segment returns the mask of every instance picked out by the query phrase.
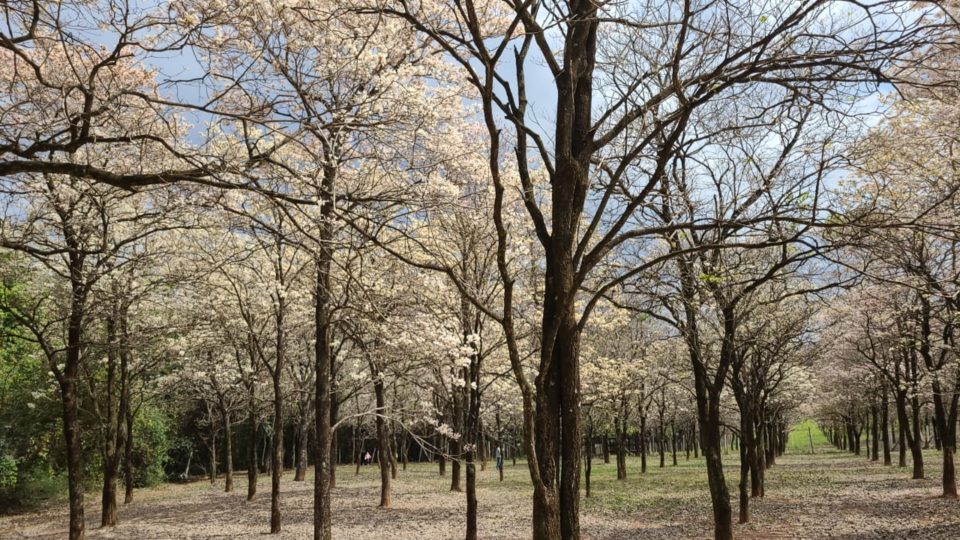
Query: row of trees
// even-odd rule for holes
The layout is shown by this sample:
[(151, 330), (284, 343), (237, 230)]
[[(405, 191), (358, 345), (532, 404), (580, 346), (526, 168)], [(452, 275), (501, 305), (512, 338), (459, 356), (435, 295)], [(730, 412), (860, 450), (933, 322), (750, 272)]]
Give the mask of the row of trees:
[[(212, 448), (221, 429), (230, 472), (235, 415), (247, 417), (248, 498), (255, 495), (258, 432), (270, 425), (271, 532), (281, 531), (285, 425), (296, 424), (299, 476), (315, 449), (315, 539), (330, 539), (336, 438), (351, 421), (374, 419), (382, 479), (381, 505), (390, 505), (391, 442), (398, 431), (453, 457), (453, 488), (464, 465), (468, 539), (477, 538), (476, 463), (483, 433), (517, 432), (533, 485), (533, 537), (579, 539), (579, 501), (584, 439), (607, 424), (621, 443), (635, 423), (645, 446), (649, 430), (695, 440), (706, 461), (717, 539), (733, 538), (732, 510), (722, 462), (724, 425), (735, 429), (741, 442), (740, 522), (749, 520), (749, 499), (763, 495), (763, 470), (776, 459), (785, 428), (821, 371), (840, 362), (815, 362), (829, 322), (816, 300), (864, 279), (900, 286), (916, 302), (894, 336), (912, 364), (874, 364), (894, 392), (929, 379), (944, 458), (952, 470), (957, 401), (955, 369), (955, 186), (950, 129), (929, 130), (918, 119), (952, 118), (954, 26), (942, 2), (847, 3), (813, 0), (773, 6), (735, 0), (618, 3), (566, 2), (179, 1), (144, 7), (115, 2), (9, 1), (0, 42), (3, 122), (0, 138), (4, 247), (13, 251), (7, 287), (23, 289), (1, 302), (17, 338), (32, 341), (47, 361), (61, 402), (73, 539), (83, 538), (83, 448), (94, 425), (103, 460), (103, 525), (116, 523), (116, 486), (140, 396), (201, 410)], [(892, 109), (903, 114), (862, 143), (884, 84), (899, 87), (912, 101)], [(882, 150), (919, 134), (931, 139), (915, 154), (881, 161)], [(856, 342), (857, 317), (840, 317), (835, 345)], [(851, 186), (837, 185), (836, 177), (855, 168)]]

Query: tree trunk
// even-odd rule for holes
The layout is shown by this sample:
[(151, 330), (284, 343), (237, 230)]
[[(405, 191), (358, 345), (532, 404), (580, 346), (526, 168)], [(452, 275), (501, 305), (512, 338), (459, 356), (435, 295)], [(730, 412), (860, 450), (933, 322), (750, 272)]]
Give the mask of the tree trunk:
[(125, 416), (126, 428), (126, 435), (124, 443), (124, 475), (125, 491), (124, 504), (128, 504), (134, 501), (134, 482), (133, 459), (133, 435), (134, 415), (129, 405)]
[(915, 397), (911, 401), (911, 407), (913, 414), (913, 443), (911, 448), (913, 460), (913, 479), (923, 479), (924, 477), (921, 430), (920, 419), (920, 411), (919, 398)]
[(750, 515), (749, 512), (749, 501), (748, 488), (750, 469), (750, 463), (748, 455), (748, 450), (752, 445), (746, 441), (746, 433), (753, 427), (749, 424), (753, 421), (749, 419), (741, 412), (741, 433), (745, 440), (740, 446), (740, 477), (738, 486), (739, 496), (739, 523), (748, 523)]
[(380, 507), (391, 507), (391, 499), (390, 448), (385, 417), (386, 412), (384, 385), (380, 371), (377, 367), (374, 371), (374, 385), (376, 405), (376, 420), (378, 459), (381, 481)]
[[(451, 478), (450, 491), (458, 492), (462, 491), (461, 480), (461, 451), (462, 445), (460, 439), (452, 439), (449, 441), (451, 457)], [(462, 412), (459, 405), (456, 402), (461, 398), (455, 397), (454, 413), (455, 423), (458, 429), (462, 429)]]
[[(271, 513), (270, 526), (271, 534), (280, 533), (282, 528), (281, 519), (280, 484), (284, 469), (283, 455), (284, 449), (284, 427), (282, 378), (285, 367), (285, 349), (286, 345), (284, 321), (285, 315), (285, 298), (279, 295), (276, 299), (275, 323), (276, 327), (276, 339), (275, 362), (271, 372), (274, 398), (273, 431), (271, 487)], [(282, 283), (282, 274), (278, 273), (278, 282)]]
[(112, 444), (108, 443), (110, 447), (109, 453), (104, 456), (102, 497), (101, 501), (102, 505), (101, 510), (101, 527), (111, 527), (117, 525), (117, 486), (119, 471), (116, 465), (116, 450)]
[(676, 431), (675, 422), (671, 420), (671, 426), (670, 424), (671, 432), (671, 440), (672, 462), (672, 466), (677, 466), (677, 435)]
[[(316, 383), (314, 420), (316, 424), (317, 454), (315, 461), (314, 509), (314, 540), (332, 540), (330, 484), (332, 465), (330, 459), (332, 444), (331, 421), (331, 365), (330, 334), (331, 306), (330, 273), (333, 254), (332, 248), (333, 226), (330, 222), (333, 204), (325, 194), (325, 203), (320, 212), (325, 218), (322, 223), (320, 235), (321, 239), (320, 250), (317, 259), (317, 276), (315, 291), (315, 363)], [(327, 165), (324, 171), (324, 191), (331, 194), (336, 174), (332, 165)]]
[(955, 448), (955, 443), (948, 443), (944, 440), (942, 443), (943, 465), (942, 481), (944, 498), (954, 499), (958, 498), (954, 458)]
[(881, 421), (880, 430), (882, 434), (883, 456), (883, 463), (888, 466), (892, 464), (890, 442), (888, 395), (886, 384), (884, 384), (882, 390), (880, 418)]
[(297, 460), (294, 481), (304, 481), (308, 464), (308, 454), (310, 423), (310, 418), (305, 414), (301, 421), (298, 430), (298, 449)]
[(647, 440), (646, 419), (646, 415), (642, 414), (640, 417), (640, 443), (641, 465), (641, 474), (646, 473), (647, 471)]
[(117, 504), (116, 495), (119, 470), (119, 450), (117, 446), (120, 426), (120, 415), (116, 405), (118, 383), (117, 376), (117, 355), (119, 346), (116, 319), (111, 315), (106, 322), (108, 342), (107, 355), (107, 372), (104, 392), (106, 397), (105, 410), (105, 417), (101, 417), (104, 433), (102, 451), (103, 483), (101, 496), (101, 527), (111, 527), (117, 525)]
[(249, 429), (249, 438), (247, 452), (247, 471), (248, 483), (247, 500), (250, 501), (254, 499), (257, 489), (258, 474), (257, 437), (259, 427), (257, 422), (256, 403), (252, 384), (249, 390), (248, 431)]
[(585, 482), (585, 495), (588, 499), (591, 495), (591, 480), (592, 464), (594, 440), (593, 429), (593, 424), (591, 420), (588, 420), (588, 424), (586, 444), (586, 453), (585, 474), (584, 478)]
[(617, 478), (619, 480), (626, 480), (627, 476), (626, 467), (626, 430), (625, 421), (620, 416), (615, 419), (615, 433), (617, 444), (616, 452)]
[(720, 429), (721, 425), (719, 405), (720, 401), (719, 392), (709, 392), (703, 380), (705, 373), (695, 373), (696, 396), (698, 409), (698, 417), (701, 434), (701, 445), (707, 468), (708, 483), (710, 490), (715, 529), (714, 540), (733, 540), (732, 519), (732, 510), (730, 505), (729, 494), (724, 475), (721, 455), (723, 448)]
[[(905, 428), (902, 421), (898, 421), (898, 467), (906, 467), (906, 452), (907, 450), (905, 440)], [(902, 417), (907, 417), (904, 413)]]
[[(338, 461), (338, 430), (332, 427), (330, 438), (331, 442), (330, 447), (330, 488), (336, 488), (336, 476)], [(336, 426), (339, 418), (339, 408), (340, 404), (339, 399), (335, 391), (331, 389), (330, 420), (330, 426)], [(336, 359), (335, 355), (331, 354), (330, 357), (331, 368), (330, 366), (331, 379), (335, 380), (335, 365)]]
[[(747, 398), (743, 396), (741, 406), (741, 432), (740, 457), (741, 461), (739, 491), (739, 523), (748, 523), (750, 518), (749, 505), (749, 497), (759, 495), (759, 479), (756, 470), (757, 466), (756, 459), (756, 445), (754, 440), (752, 407), (745, 402)], [(751, 484), (752, 493), (748, 494), (748, 486), (751, 476), (753, 480)]]
[(211, 417), (210, 439), (209, 448), (209, 460), (210, 472), (209, 477), (211, 485), (215, 484), (218, 474), (217, 451), (216, 443), (217, 433)]
[(68, 486), (70, 511), (69, 532), (69, 540), (83, 540), (85, 536), (83, 497), (84, 499), (83, 481), (82, 446), (80, 436), (80, 428), (75, 387), (76, 371), (72, 375), (66, 374), (60, 384), (63, 408), (63, 424), (66, 447), (66, 457), (68, 473)]
[(271, 534), (281, 533), (280, 485), (283, 472), (283, 429), (282, 392), (280, 374), (281, 359), (277, 358), (277, 375), (273, 377), (274, 402), (273, 435), (271, 454), (271, 507), (270, 530)]
[(225, 492), (232, 492), (233, 488), (233, 472), (232, 449), (232, 435), (231, 416), (229, 410), (222, 406), (222, 414), (224, 426), (225, 460)]

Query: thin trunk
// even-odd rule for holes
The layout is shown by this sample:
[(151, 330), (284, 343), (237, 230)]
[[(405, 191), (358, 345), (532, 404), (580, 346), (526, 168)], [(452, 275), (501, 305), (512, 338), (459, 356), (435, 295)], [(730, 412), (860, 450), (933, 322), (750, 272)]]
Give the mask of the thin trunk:
[(592, 420), (588, 419), (588, 423), (586, 445), (585, 481), (585, 495), (588, 499), (591, 495), (591, 480), (592, 464), (594, 440), (593, 428), (593, 424)]
[(211, 486), (214, 484), (218, 476), (217, 450), (216, 443), (217, 433), (211, 417), (209, 452), (209, 460), (210, 472), (209, 477)]
[(221, 404), (222, 420), (224, 424), (225, 463), (225, 492), (232, 492), (233, 488), (233, 472), (232, 449), (232, 435), (231, 416), (229, 411)]
[(324, 180), (321, 195), (326, 203), (321, 207), (321, 214), (324, 218), (321, 225), (319, 253), (317, 259), (317, 277), (315, 285), (315, 365), (316, 383), (314, 419), (316, 423), (317, 455), (315, 463), (314, 510), (314, 540), (332, 540), (330, 482), (332, 465), (330, 459), (332, 444), (331, 421), (331, 366), (330, 331), (332, 295), (330, 288), (330, 275), (333, 252), (332, 244), (333, 236), (332, 212), (333, 205), (329, 194), (333, 193), (336, 176), (336, 170), (333, 165), (326, 165), (324, 169)]
[[(285, 368), (285, 334), (284, 330), (285, 304), (284, 296), (277, 296), (276, 303), (275, 321), (276, 325), (276, 357), (272, 372), (274, 413), (273, 418), (273, 424), (274, 430), (272, 450), (271, 501), (271, 509), (270, 530), (271, 534), (280, 533), (282, 528), (281, 519), (280, 485), (284, 467), (283, 459), (284, 441), (283, 397), (282, 384), (282, 375)], [(282, 276), (278, 273), (278, 282), (282, 283)], [(282, 266), (282, 261), (277, 263)]]
[(884, 384), (882, 390), (880, 417), (881, 421), (880, 426), (880, 430), (882, 434), (883, 456), (883, 461), (884, 465), (892, 465), (890, 442), (888, 394), (886, 384)]
[(391, 507), (391, 494), (390, 449), (385, 416), (386, 412), (384, 384), (379, 369), (375, 369), (374, 374), (375, 380), (374, 385), (376, 405), (377, 455), (380, 471), (381, 487), (379, 507)]
[(256, 404), (253, 387), (252, 384), (249, 389), (248, 404), (248, 421), (249, 439), (247, 449), (247, 472), (248, 482), (247, 501), (253, 500), (256, 494), (258, 475), (257, 436), (259, 428), (257, 420)]
[(126, 435), (124, 447), (124, 475), (125, 491), (124, 504), (128, 504), (134, 501), (134, 483), (133, 456), (133, 436), (134, 414), (129, 406), (126, 415)]
[(640, 443), (641, 465), (641, 474), (646, 473), (647, 471), (647, 440), (646, 419), (646, 415), (642, 414), (640, 417)]
[(308, 454), (310, 423), (310, 419), (304, 411), (304, 416), (301, 420), (298, 430), (298, 437), (297, 460), (294, 481), (304, 481), (306, 476), (306, 472), (308, 465)]

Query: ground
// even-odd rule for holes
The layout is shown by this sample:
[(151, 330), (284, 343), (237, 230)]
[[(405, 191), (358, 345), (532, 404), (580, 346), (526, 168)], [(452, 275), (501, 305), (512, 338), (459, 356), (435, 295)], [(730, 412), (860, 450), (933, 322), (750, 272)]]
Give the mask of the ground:
[[(768, 473), (766, 498), (752, 502), (753, 523), (735, 526), (736, 538), (762, 540), (811, 538), (852, 539), (951, 539), (960, 537), (960, 501), (939, 499), (939, 454), (933, 451), (926, 453), (927, 480), (911, 480), (909, 468), (885, 467), (860, 457), (821, 448), (814, 454), (784, 455)], [(592, 497), (582, 500), (581, 527), (585, 539), (668, 539), (712, 537), (712, 522), (703, 461), (679, 457), (679, 466), (672, 467), (668, 456), (666, 469), (658, 469), (658, 460), (651, 459), (649, 472), (641, 476), (638, 459), (628, 459), (629, 480), (615, 480), (615, 465), (594, 461)], [(87, 538), (159, 539), (266, 538), (269, 518), (269, 478), (261, 477), (257, 499), (245, 502), (246, 476), (238, 474), (234, 493), (222, 493), (222, 480), (212, 487), (207, 481), (138, 491), (134, 503), (119, 508), (120, 525), (112, 529), (99, 529), (99, 503), (97, 493), (87, 494)], [(362, 467), (358, 476), (349, 466), (338, 469), (338, 486), (334, 492), (334, 537), (338, 539), (455, 539), (463, 536), (465, 503), (463, 494), (449, 492), (449, 477), (439, 478), (435, 464), (411, 464), (394, 483), (393, 508), (379, 509), (379, 474), (375, 466)], [(479, 474), (480, 532), (483, 539), (529, 539), (531, 506), (529, 479), (525, 465), (507, 463), (505, 482), (499, 482), (492, 463)], [(31, 513), (0, 517), (0, 538), (65, 538), (67, 515), (66, 508), (59, 504)], [(294, 482), (288, 473), (282, 483), (284, 522), (281, 538), (312, 538), (312, 471), (307, 482)], [(724, 457), (736, 517), (737, 455), (731, 453)]]

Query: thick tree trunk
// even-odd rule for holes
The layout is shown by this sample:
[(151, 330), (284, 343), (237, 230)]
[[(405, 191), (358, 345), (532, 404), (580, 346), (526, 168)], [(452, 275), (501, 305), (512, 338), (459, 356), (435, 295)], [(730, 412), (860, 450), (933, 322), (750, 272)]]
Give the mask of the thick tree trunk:
[(60, 384), (63, 408), (63, 424), (66, 447), (66, 457), (68, 473), (68, 485), (70, 513), (69, 528), (69, 540), (82, 540), (85, 536), (83, 498), (84, 498), (83, 481), (82, 446), (80, 436), (80, 428), (74, 382), (76, 378), (75, 372), (72, 377), (66, 376)]
[[(724, 476), (721, 456), (722, 448), (720, 433), (719, 399), (715, 399), (715, 403), (710, 403), (709, 408), (705, 407), (700, 425), (702, 436), (702, 447), (706, 462), (715, 526), (715, 540), (733, 540), (732, 521), (732, 512), (729, 499), (729, 495)], [(705, 398), (704, 405), (708, 405)]]
[[(694, 372), (694, 381), (698, 423), (700, 428), (702, 453), (705, 459), (714, 521), (714, 540), (733, 540), (732, 512), (729, 493), (725, 480), (722, 462), (723, 441), (721, 436), (720, 395), (722, 389), (708, 386), (708, 374), (699, 355), (699, 347), (695, 340), (690, 349)], [(723, 375), (719, 374), (720, 385), (724, 379)]]
[(559, 470), (560, 418), (559, 410), (560, 406), (559, 385), (556, 373), (559, 369), (557, 363), (551, 362), (549, 372), (541, 371), (537, 378), (537, 403), (534, 423), (537, 427), (537, 436), (534, 444), (541, 481), (534, 484), (533, 517), (533, 540), (551, 540), (562, 538), (560, 523), (560, 498), (559, 487), (556, 482)]
[(956, 412), (952, 411), (948, 414), (944, 401), (944, 394), (938, 376), (933, 376), (932, 387), (934, 395), (934, 412), (935, 432), (939, 435), (938, 439), (943, 461), (942, 470), (942, 497), (955, 500), (958, 496), (954, 458), (955, 448), (955, 434)]
[(943, 463), (942, 483), (943, 487), (943, 498), (958, 499), (956, 479), (955, 463), (954, 462), (955, 444), (943, 441), (942, 445)]

